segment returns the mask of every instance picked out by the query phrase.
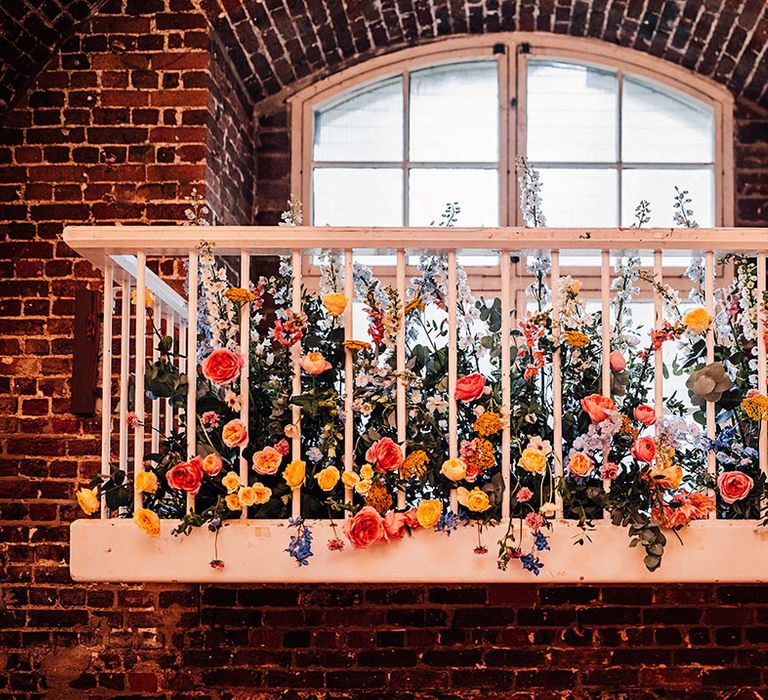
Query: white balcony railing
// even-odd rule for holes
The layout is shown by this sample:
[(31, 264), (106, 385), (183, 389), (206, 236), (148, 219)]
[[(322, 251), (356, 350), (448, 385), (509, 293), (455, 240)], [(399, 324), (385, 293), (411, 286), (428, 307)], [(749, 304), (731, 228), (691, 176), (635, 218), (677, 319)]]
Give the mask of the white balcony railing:
[[(72, 524), (71, 569), (75, 580), (160, 581), (768, 581), (768, 560), (762, 526), (768, 454), (765, 420), (751, 420), (740, 403), (752, 393), (766, 394), (765, 292), (768, 230), (754, 229), (276, 228), (186, 227), (76, 227), (65, 230), (65, 241), (104, 273), (102, 481), (99, 516)], [(247, 302), (223, 311), (232, 348), (247, 359), (240, 373), (223, 388), (200, 375), (208, 317), (199, 318), (202, 241), (215, 253), (228, 287), (258, 285), (256, 257), (283, 255), (285, 288), (264, 296), (283, 314), (310, 309), (321, 321), (285, 352), (285, 371), (270, 382), (268, 367), (281, 361), (280, 347)], [(326, 544), (339, 538), (342, 522), (369, 498), (355, 489), (370, 441), (389, 433), (406, 457), (417, 445), (444, 443), (444, 455), (431, 454), (428, 481), (378, 470), (372, 480), (393, 497), (388, 510), (402, 513), (428, 499), (465, 520), (450, 536), (422, 524), (401, 540), (330, 552)], [(354, 260), (371, 254), (392, 256), (393, 264), (373, 267), (392, 303), (386, 342), (366, 360), (365, 375), (383, 367), (382, 409), (361, 406), (361, 357), (342, 340), (366, 340)], [(498, 411), (504, 426), (490, 441), (494, 464), (473, 477), (449, 479), (439, 471), (444, 458), (475, 459), (480, 443), (469, 439), (478, 404)], [(175, 462), (218, 453), (225, 465), (220, 474), (203, 474), (203, 493), (181, 497), (164, 476)], [(611, 398), (623, 421), (599, 448), (577, 440), (592, 429), (578, 402), (593, 393)], [(261, 391), (277, 396), (272, 424), (288, 426), (289, 452), (277, 473), (252, 468), (253, 453), (266, 447), (270, 423)], [(242, 486), (264, 481), (275, 492), (265, 504), (226, 509), (221, 478), (232, 466)], [(731, 385), (723, 395), (691, 400), (685, 384), (692, 372), (721, 360)], [(314, 347), (330, 348), (335, 343), (340, 358), (327, 385), (302, 369), (302, 358)], [(290, 518), (304, 517), (313, 535), (312, 558), (306, 567), (287, 554)], [(219, 427), (206, 427), (202, 415), (208, 409), (222, 422), (239, 418), (251, 433), (244, 444), (224, 449)], [(672, 447), (663, 434), (673, 413), (692, 427), (698, 410), (705, 437)], [(456, 399), (456, 388), (471, 362), (488, 387), (475, 404)], [(321, 301), (330, 281), (320, 253), (339, 263), (332, 287), (347, 300), (339, 317), (324, 310)], [(693, 492), (712, 500), (676, 537), (668, 530)], [(544, 472), (522, 466), (524, 447), (533, 436), (550, 441)], [(146, 394), (157, 378), (150, 365), (165, 362), (170, 377), (197, 377), (158, 396)], [(356, 476), (324, 493), (311, 473), (332, 464)], [(752, 486), (734, 500), (715, 479), (732, 470), (751, 478)], [(129, 516), (144, 506), (160, 515), (160, 537), (148, 537)], [(621, 317), (616, 280), (638, 289), (625, 291), (638, 320), (631, 328)], [(304, 485), (296, 486), (282, 476), (288, 459), (310, 464)], [(428, 293), (414, 255), (437, 261), (436, 289)], [(171, 536), (184, 514), (197, 513), (206, 521), (189, 536)], [(641, 498), (635, 508), (638, 546), (631, 546), (623, 498)], [(464, 496), (477, 486), (489, 501), (488, 515), (469, 509)], [(684, 311), (700, 306), (712, 321), (697, 329), (681, 320)], [(510, 530), (515, 538), (506, 570), (499, 567), (495, 553)], [(430, 321), (447, 328), (443, 346), (428, 344)], [(530, 553), (543, 565), (537, 576), (513, 560)], [(160, 477), (159, 491), (143, 488), (136, 477), (146, 471)], [(632, 402), (652, 405), (654, 420), (633, 418)], [(590, 457), (588, 477), (579, 478), (574, 456), (578, 451)], [(488, 332), (483, 351), (474, 352), (471, 337), (478, 325)], [(650, 437), (655, 456), (637, 457), (636, 439)], [(322, 409), (334, 435), (322, 437), (313, 413)], [(206, 408), (228, 388), (230, 412)], [(701, 288), (699, 302), (677, 301), (672, 293)], [(468, 314), (468, 288), (482, 288), (484, 297)], [(532, 312), (539, 336), (532, 340), (520, 328)], [(667, 543), (660, 568), (653, 560), (660, 531)], [(524, 515), (543, 512), (544, 523), (523, 525)], [(649, 332), (665, 329), (667, 341), (655, 347)], [(442, 382), (426, 367), (430, 359), (444, 367)], [(701, 274), (684, 275), (691, 258), (701, 261)], [(463, 258), (482, 254), (482, 265), (461, 267)], [(536, 531), (546, 534), (547, 551), (535, 549)], [(407, 302), (416, 303), (418, 322), (408, 317)], [(589, 345), (570, 344), (580, 328)], [(530, 284), (540, 285), (539, 299), (525, 294)], [(617, 462), (619, 477), (599, 468)], [(328, 497), (350, 510), (326, 508)], [(438, 408), (427, 406), (427, 383)], [(479, 536), (488, 554), (475, 554)], [(523, 486), (533, 492), (531, 502), (521, 496)], [(421, 419), (434, 421), (428, 437)], [(617, 350), (628, 367), (610, 359)]]

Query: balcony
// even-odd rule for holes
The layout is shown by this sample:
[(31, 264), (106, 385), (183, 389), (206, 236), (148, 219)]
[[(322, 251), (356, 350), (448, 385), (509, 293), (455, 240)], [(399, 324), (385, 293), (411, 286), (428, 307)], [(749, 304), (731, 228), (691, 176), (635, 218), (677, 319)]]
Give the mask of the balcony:
[[(185, 227), (76, 227), (65, 230), (65, 241), (104, 273), (102, 384), (102, 472), (82, 500), (93, 515), (71, 524), (72, 578), (83, 581), (354, 582), (512, 582), (767, 581), (764, 518), (768, 443), (762, 399), (766, 392), (765, 292), (767, 232), (759, 229), (556, 229)], [(227, 350), (220, 368), (204, 362), (216, 348)], [(132, 515), (144, 512), (143, 530)]]

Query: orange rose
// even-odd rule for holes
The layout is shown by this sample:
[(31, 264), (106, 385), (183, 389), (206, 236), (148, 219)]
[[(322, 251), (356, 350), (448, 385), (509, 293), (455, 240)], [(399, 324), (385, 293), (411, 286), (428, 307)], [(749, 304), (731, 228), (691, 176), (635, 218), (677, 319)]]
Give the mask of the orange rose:
[(378, 471), (383, 473), (397, 471), (402, 464), (403, 458), (400, 448), (392, 439), (387, 437), (381, 439), (372, 445), (366, 452), (365, 457), (366, 461), (372, 464)]
[(683, 473), (682, 468), (678, 465), (670, 465), (666, 466), (658, 465), (650, 470), (650, 476), (653, 482), (660, 488), (673, 490), (678, 488), (682, 480)]
[(213, 477), (218, 475), (221, 471), (223, 467), (223, 463), (220, 457), (217, 454), (213, 453), (206, 456), (202, 463), (202, 467), (206, 474)]
[(583, 452), (576, 452), (571, 457), (567, 467), (569, 472), (575, 476), (584, 478), (590, 475), (594, 468), (594, 464), (590, 458)]
[(355, 549), (363, 549), (378, 541), (386, 538), (386, 533), (384, 525), (384, 521), (380, 514), (371, 506), (364, 506), (358, 513), (344, 521), (343, 531)]
[(281, 463), (283, 456), (281, 452), (270, 446), (254, 453), (252, 460), (252, 467), (259, 475), (272, 475), (276, 474)]
[(583, 410), (588, 414), (593, 423), (598, 423), (604, 420), (608, 417), (609, 413), (617, 410), (613, 400), (607, 397), (597, 394), (593, 394), (584, 398), (581, 402)]
[(321, 352), (310, 352), (301, 359), (301, 366), (309, 375), (318, 375), (326, 371), (331, 368), (331, 364), (325, 359)]
[(245, 361), (242, 355), (236, 354), (225, 348), (217, 348), (209, 355), (203, 361), (201, 365), (202, 372), (205, 378), (219, 385), (227, 385), (238, 377)]
[(225, 424), (222, 430), (222, 440), (227, 447), (233, 448), (244, 444), (247, 442), (248, 438), (247, 430), (243, 422), (239, 419), (234, 419)]
[(166, 474), (166, 479), (168, 484), (171, 488), (180, 489), (193, 495), (197, 494), (200, 488), (204, 473), (201, 457), (197, 456), (187, 462), (181, 462), (170, 468)]
[(650, 437), (644, 437), (637, 439), (630, 449), (631, 454), (639, 461), (651, 464), (657, 455), (657, 448), (654, 439)]
[(485, 380), (484, 376), (478, 373), (474, 373), (457, 380), (454, 396), (455, 399), (467, 403), (477, 400), (483, 395), (485, 387)]

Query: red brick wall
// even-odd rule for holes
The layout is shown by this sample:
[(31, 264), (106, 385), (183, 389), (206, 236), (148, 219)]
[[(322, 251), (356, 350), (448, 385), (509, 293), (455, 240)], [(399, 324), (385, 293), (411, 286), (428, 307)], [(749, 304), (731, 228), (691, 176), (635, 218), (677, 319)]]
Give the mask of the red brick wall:
[[(210, 2), (202, 12), (194, 0), (114, 0), (63, 44), (22, 102), (0, 118), (0, 649), (0, 697), (327, 698), (434, 697), (643, 697), (750, 698), (768, 688), (768, 588), (761, 586), (556, 587), (552, 586), (288, 587), (115, 586), (74, 584), (67, 575), (68, 523), (78, 514), (72, 500), (75, 487), (98, 469), (98, 421), (69, 415), (72, 309), (75, 290), (99, 278), (58, 239), (64, 224), (88, 222), (150, 223), (181, 220), (190, 189), (205, 187), (217, 220), (226, 223), (275, 223), (288, 195), (289, 139), (284, 111), (261, 117), (257, 129), (250, 122), (254, 85), (273, 93), (285, 82), (347, 62), (366, 52), (359, 18), (345, 31), (338, 3), (313, 4), (305, 15), (288, 2), (308, 59), (290, 64), (299, 51), (280, 2), (266, 19), (261, 4), (250, 4), (240, 20), (236, 8), (222, 21)], [(737, 224), (768, 224), (768, 115), (740, 96), (736, 116)], [(386, 12), (384, 25), (372, 14), (367, 27), (380, 46), (385, 25), (394, 43), (402, 42), (397, 26), (417, 40), (424, 13)], [(570, 23), (597, 17), (606, 2), (550, 2)], [(435, 2), (438, 26), (461, 32), (459, 2)], [(707, 4), (690, 27), (730, 25)], [(675, 4), (650, 1), (625, 3), (628, 18)], [(266, 55), (238, 56), (236, 42), (266, 49)], [(315, 23), (317, 42), (312, 52), (303, 16)], [(478, 25), (474, 11), (467, 14), (476, 31), (494, 28), (487, 17)], [(520, 22), (527, 21), (532, 3), (520, 3)], [(284, 32), (277, 52), (275, 23)], [(747, 41), (742, 54), (756, 65)], [(754, 3), (736, 2), (743, 15)], [(248, 35), (245, 19), (261, 29)], [(743, 77), (756, 96), (765, 92)], [(509, 3), (500, 14), (509, 23)]]

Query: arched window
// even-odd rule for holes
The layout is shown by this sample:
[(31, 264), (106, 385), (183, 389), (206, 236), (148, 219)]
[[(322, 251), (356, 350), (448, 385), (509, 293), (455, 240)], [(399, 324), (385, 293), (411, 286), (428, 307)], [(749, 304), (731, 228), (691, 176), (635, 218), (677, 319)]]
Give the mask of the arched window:
[(701, 226), (732, 225), (731, 98), (727, 90), (686, 70), (639, 52), (595, 41), (547, 34), (515, 34), (453, 39), (384, 56), (335, 75), (291, 97), (293, 153), (292, 188), (304, 203), (308, 224), (428, 226), (450, 200), (460, 203), (459, 226), (519, 225), (514, 158), (523, 155), (542, 172), (544, 212), (549, 226), (624, 226), (632, 224), (635, 207), (642, 198), (652, 202), (651, 226), (671, 226), (674, 186), (689, 191)]

